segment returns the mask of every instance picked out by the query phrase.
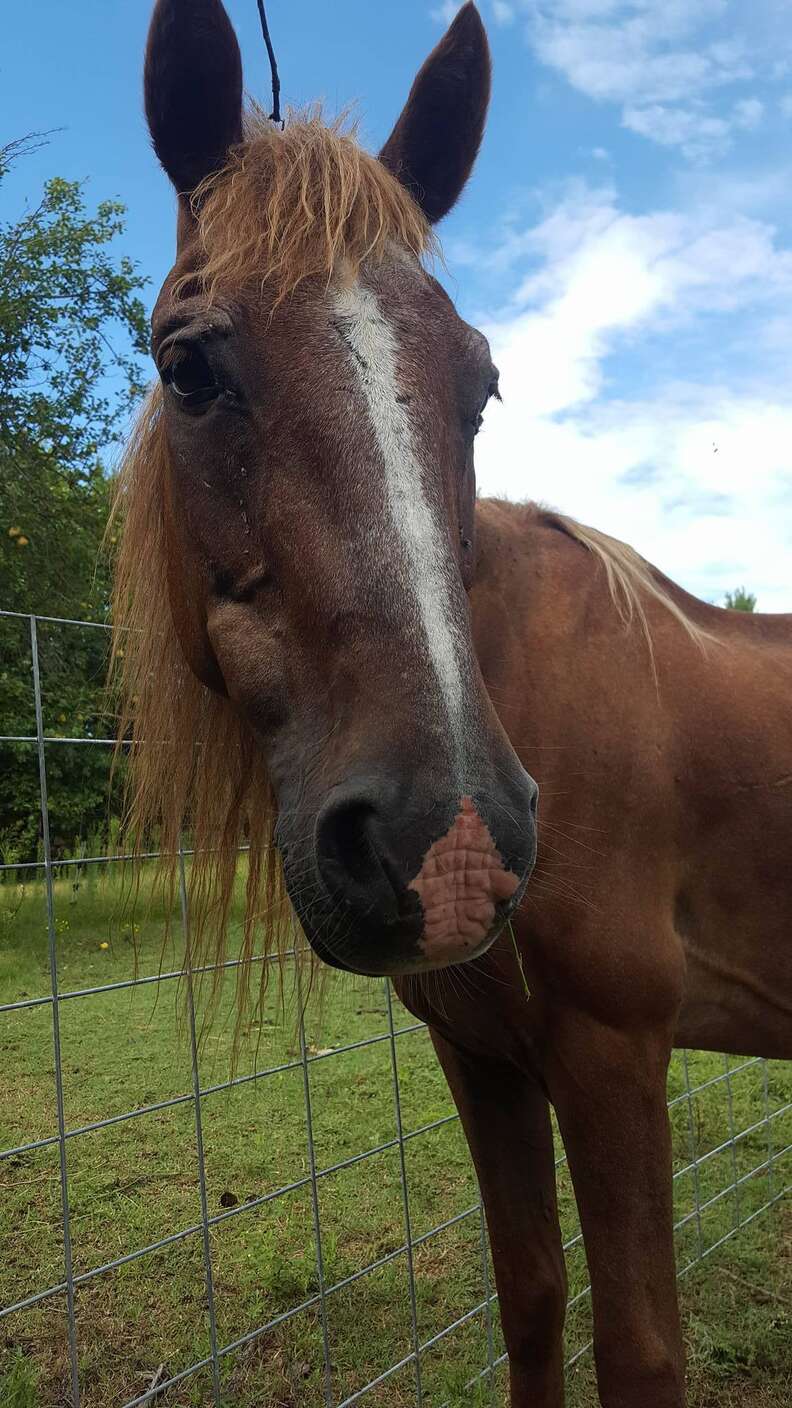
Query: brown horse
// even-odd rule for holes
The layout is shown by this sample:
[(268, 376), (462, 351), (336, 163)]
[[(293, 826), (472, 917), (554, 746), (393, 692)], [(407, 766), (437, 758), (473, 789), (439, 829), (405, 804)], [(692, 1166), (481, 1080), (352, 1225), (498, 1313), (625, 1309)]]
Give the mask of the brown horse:
[(591, 1275), (599, 1394), (608, 1408), (681, 1408), (685, 1375), (675, 1287), (666, 1070), (673, 1045), (792, 1057), (792, 618), (734, 614), (695, 601), (618, 542), (536, 507), (476, 500), (472, 445), (485, 406), (499, 384), (485, 338), (463, 322), (422, 262), (433, 224), (450, 209), (467, 179), (481, 138), (490, 87), (487, 42), (475, 7), (466, 4), (421, 71), (379, 160), (315, 116), (278, 129), (243, 109), (239, 48), (220, 0), (158, 0), (146, 57), (146, 107), (155, 148), (178, 193), (178, 256), (153, 312), (153, 347), (161, 379), (129, 453), (120, 494), (125, 523), (117, 596), (127, 721), (133, 728), (133, 819), (140, 836), (154, 824), (170, 850), (187, 823), (198, 852), (191, 874), (194, 946), (222, 959), (238, 843), (250, 840), (244, 953), (274, 941), (280, 871), (268, 855), (273, 837), (289, 897), (315, 952), (348, 971), (391, 975), (406, 1006), (428, 1022), (475, 1160), (490, 1229), (515, 1408), (560, 1408), (565, 1276), (556, 1205), (549, 1101), (557, 1111), (577, 1194)]

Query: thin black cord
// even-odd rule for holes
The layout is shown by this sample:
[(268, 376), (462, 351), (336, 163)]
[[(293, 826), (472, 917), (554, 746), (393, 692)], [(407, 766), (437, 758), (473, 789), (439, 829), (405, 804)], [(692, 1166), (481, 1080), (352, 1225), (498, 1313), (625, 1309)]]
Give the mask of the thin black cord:
[(272, 121), (283, 125), (280, 110), (280, 82), (276, 58), (270, 36), (263, 0), (257, 0), (258, 8), (264, 41), (266, 46), (271, 69), (272, 81), (273, 107), (270, 117)]

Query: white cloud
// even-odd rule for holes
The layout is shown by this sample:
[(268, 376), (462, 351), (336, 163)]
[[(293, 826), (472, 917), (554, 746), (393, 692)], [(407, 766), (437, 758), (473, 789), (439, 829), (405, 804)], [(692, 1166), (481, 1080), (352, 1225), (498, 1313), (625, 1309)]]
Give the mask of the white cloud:
[[(628, 540), (683, 584), (710, 600), (743, 581), (758, 594), (763, 609), (792, 609), (788, 565), (792, 551), (792, 392), (770, 371), (776, 359), (760, 357), (760, 334), (767, 305), (786, 304), (792, 292), (792, 252), (778, 247), (771, 226), (731, 214), (667, 211), (632, 217), (618, 208), (611, 192), (576, 189), (535, 227), (522, 233), (519, 257), (532, 259), (534, 267), (516, 288), (509, 306), (486, 328), (501, 375), (504, 405), (491, 407), (478, 447), (479, 478), (484, 491), (546, 500)], [(675, 370), (674, 351), (684, 335), (698, 330), (713, 311), (747, 323), (753, 354), (730, 376)], [(610, 394), (608, 355), (644, 351), (650, 337), (662, 349), (649, 392), (624, 393), (616, 401)]]
[(610, 187), (592, 188), (581, 182), (571, 182), (565, 196), (538, 225), (510, 236), (505, 248), (540, 262), (540, 267), (517, 286), (508, 308), (510, 318), (525, 304), (533, 305), (527, 316), (533, 316), (539, 301), (556, 316), (560, 309), (571, 307), (576, 326), (582, 319), (595, 332), (629, 326), (662, 313), (678, 320), (704, 310), (730, 312), (761, 300), (775, 300), (792, 290), (792, 251), (776, 247), (772, 225), (727, 210), (722, 216), (717, 210), (657, 211), (637, 216), (620, 210)]
[(753, 131), (760, 125), (763, 119), (765, 110), (764, 104), (758, 98), (747, 98), (739, 101), (734, 106), (733, 115), (735, 124), (746, 130)]
[(528, 0), (532, 40), (540, 60), (562, 73), (572, 85), (593, 98), (619, 102), (666, 102), (685, 99), (692, 94), (750, 76), (743, 43), (738, 39), (700, 44), (693, 39), (707, 21), (720, 17), (726, 8), (724, 0), (700, 0), (692, 7), (687, 0)]
[[(433, 7), (430, 11), (431, 18), (445, 26), (450, 24), (461, 7), (465, 0), (441, 0), (441, 3)], [(492, 12), (496, 24), (503, 26), (509, 25), (514, 21), (516, 8), (521, 0), (492, 0)]]
[(760, 124), (764, 114), (764, 103), (753, 97), (737, 101), (729, 111), (719, 116), (708, 113), (700, 103), (674, 107), (661, 104), (624, 107), (622, 117), (623, 126), (664, 146), (679, 146), (686, 157), (693, 161), (705, 160), (725, 152), (735, 131), (754, 131)]
[(628, 105), (623, 109), (622, 122), (625, 127), (664, 146), (679, 146), (685, 156), (694, 161), (703, 160), (724, 152), (728, 147), (733, 125), (728, 120), (707, 114), (698, 107), (671, 107), (660, 103), (636, 107)]
[(764, 77), (776, 81), (790, 65), (778, 49), (792, 50), (792, 36), (777, 0), (754, 0), (750, 8), (735, 0), (602, 0), (516, 0), (527, 15), (529, 40), (539, 60), (563, 76), (572, 86), (594, 100), (620, 105), (624, 127), (665, 146), (678, 146), (687, 158), (699, 162), (722, 154), (738, 132), (754, 130), (763, 117), (763, 103), (752, 94), (723, 105), (722, 93), (731, 86)]
[(447, 27), (453, 20), (461, 7), (461, 0), (442, 0), (442, 3), (432, 8), (430, 12), (432, 19)]

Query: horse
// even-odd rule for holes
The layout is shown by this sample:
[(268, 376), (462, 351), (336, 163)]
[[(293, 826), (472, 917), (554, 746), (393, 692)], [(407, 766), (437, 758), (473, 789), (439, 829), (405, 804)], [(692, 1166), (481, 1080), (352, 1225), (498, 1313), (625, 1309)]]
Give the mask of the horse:
[(139, 838), (156, 826), (165, 853), (176, 853), (184, 825), (195, 842), (190, 877), (193, 957), (223, 962), (239, 843), (249, 845), (243, 956), (283, 943), (280, 916), (293, 909), (313, 954), (341, 970), (387, 976), (410, 1011), (426, 1022), (461, 1118), (483, 1195), (509, 1363), (512, 1408), (561, 1408), (566, 1279), (556, 1203), (551, 1105), (568, 1154), (590, 1271), (598, 1393), (605, 1408), (683, 1408), (686, 1382), (674, 1266), (667, 1068), (674, 1046), (792, 1058), (792, 710), (792, 616), (743, 615), (697, 601), (622, 543), (543, 507), (476, 498), (474, 438), (499, 381), (486, 338), (462, 320), (429, 267), (435, 227), (463, 191), (481, 142), (491, 85), (487, 38), (475, 5), (466, 3), (420, 70), (392, 133), (377, 157), (363, 151), (351, 131), (311, 110), (280, 128), (243, 104), (240, 49), (221, 0), (156, 0), (145, 57), (145, 105), (154, 148), (178, 195), (177, 256), (152, 313), (152, 349), (160, 377), (129, 448), (118, 487), (123, 529), (116, 585), (122, 729), (130, 742), (130, 824)]

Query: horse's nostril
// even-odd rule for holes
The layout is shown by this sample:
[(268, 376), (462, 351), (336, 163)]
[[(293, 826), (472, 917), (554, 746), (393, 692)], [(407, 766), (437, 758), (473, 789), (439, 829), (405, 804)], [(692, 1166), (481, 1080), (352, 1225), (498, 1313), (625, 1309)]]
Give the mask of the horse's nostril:
[(328, 854), (345, 869), (350, 878), (363, 883), (371, 871), (372, 865), (377, 866), (376, 853), (371, 833), (374, 816), (374, 810), (370, 803), (353, 801), (334, 808), (324, 820), (319, 834)]
[(537, 813), (539, 794), (539, 789), (537, 785), (533, 783), (533, 787), (529, 801), (529, 807), (531, 815), (534, 819), (536, 817)]
[(383, 918), (395, 918), (397, 914), (397, 879), (380, 830), (378, 808), (369, 798), (355, 797), (329, 803), (321, 812), (316, 825), (316, 858), (320, 873), (330, 894), (359, 911), (378, 910)]

